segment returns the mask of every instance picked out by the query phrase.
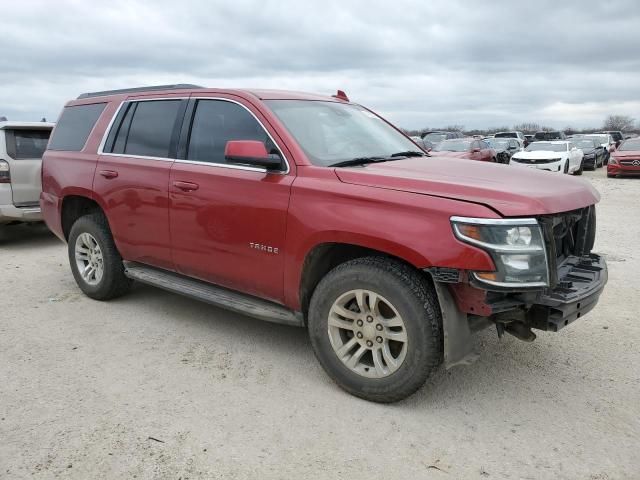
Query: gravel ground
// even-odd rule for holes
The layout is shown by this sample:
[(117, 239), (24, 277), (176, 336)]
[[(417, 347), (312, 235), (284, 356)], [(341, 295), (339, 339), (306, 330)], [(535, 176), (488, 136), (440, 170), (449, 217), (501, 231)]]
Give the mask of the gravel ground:
[(611, 278), (596, 310), (558, 334), (542, 333), (532, 345), (508, 336), (499, 341), (491, 329), (476, 338), (483, 355), (474, 365), (439, 371), (419, 393), (394, 406), (371, 404), (348, 395), (335, 386), (316, 363), (304, 330), (256, 321), (150, 287), (137, 286), (129, 296), (105, 304), (82, 296), (69, 271), (65, 247), (42, 227), (9, 227), (0, 236), (2, 309), (0, 315), (0, 478), (169, 478), (393, 478), (474, 479), (640, 479), (640, 326), (636, 318), (640, 307), (637, 284), (640, 261), (636, 243), (640, 233), (640, 179), (607, 179), (603, 170), (584, 174), (602, 192), (596, 250), (607, 255)]

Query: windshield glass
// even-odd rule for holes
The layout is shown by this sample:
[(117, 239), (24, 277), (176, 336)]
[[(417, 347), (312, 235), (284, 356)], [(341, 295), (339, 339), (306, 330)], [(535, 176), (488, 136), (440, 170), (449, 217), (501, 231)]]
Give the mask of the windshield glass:
[(588, 139), (573, 139), (573, 141), (574, 145), (578, 148), (585, 149), (593, 149), (597, 146), (593, 144), (597, 141), (589, 139)]
[(285, 100), (265, 100), (267, 104), (294, 137), (309, 159), (315, 165), (326, 166), (356, 158), (369, 157), (379, 157), (386, 158), (395, 153), (420, 150), (413, 142), (375, 115), (362, 107), (356, 105), (327, 101)]
[(640, 151), (640, 139), (631, 139), (623, 142), (618, 149), (620, 151)]
[(545, 151), (562, 152), (567, 151), (567, 144), (555, 144), (547, 142), (534, 142), (529, 145), (524, 151)]
[(442, 142), (435, 146), (433, 150), (437, 151), (465, 152), (470, 150), (471, 141), (456, 139), (450, 139)]
[(497, 138), (517, 138), (517, 133), (513, 132), (498, 132), (500, 133), (496, 133), (495, 136)]
[(487, 142), (492, 148), (504, 149), (507, 149), (509, 145), (509, 140), (502, 139), (498, 138), (488, 138), (483, 141)]
[(444, 140), (445, 140), (447, 135), (442, 133), (430, 133), (426, 135), (425, 135), (423, 139), (428, 141), (432, 143), (438, 143)]

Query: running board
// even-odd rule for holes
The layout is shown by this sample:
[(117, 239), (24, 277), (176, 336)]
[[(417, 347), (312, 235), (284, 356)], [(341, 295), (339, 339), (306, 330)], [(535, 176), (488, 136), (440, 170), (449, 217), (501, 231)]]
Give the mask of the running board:
[(139, 282), (151, 285), (226, 309), (266, 321), (294, 326), (304, 326), (304, 321), (301, 312), (295, 312), (275, 303), (244, 294), (175, 273), (132, 262), (124, 262), (126, 276)]

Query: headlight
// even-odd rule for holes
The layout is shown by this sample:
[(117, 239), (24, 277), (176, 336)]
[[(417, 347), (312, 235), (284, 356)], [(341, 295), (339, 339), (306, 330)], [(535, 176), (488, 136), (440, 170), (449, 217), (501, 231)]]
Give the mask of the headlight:
[(480, 247), (491, 255), (497, 270), (493, 272), (473, 272), (472, 274), (476, 280), (490, 287), (505, 288), (538, 288), (548, 286), (548, 269), (546, 251), (541, 228), (536, 219), (490, 219), (459, 217), (452, 217), (451, 221), (455, 236), (462, 241)]

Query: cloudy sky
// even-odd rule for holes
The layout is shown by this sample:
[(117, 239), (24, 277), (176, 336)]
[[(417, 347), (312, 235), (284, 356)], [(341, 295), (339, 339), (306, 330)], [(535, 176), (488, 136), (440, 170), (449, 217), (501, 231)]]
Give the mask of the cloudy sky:
[(1, 33), (3, 49), (0, 59), (0, 114), (16, 120), (55, 119), (64, 103), (81, 92), (143, 85), (188, 82), (214, 87), (280, 88), (331, 94), (340, 87), (354, 100), (370, 107), (406, 129), (458, 124), (474, 129), (532, 121), (558, 128), (600, 126), (606, 114), (626, 114), (640, 120), (640, 4), (638, 0), (576, 1), (503, 1), (481, 2), (444, 0), (388, 1), (213, 0), (171, 1), (137, 0), (83, 1), (22, 0), (3, 4)]

